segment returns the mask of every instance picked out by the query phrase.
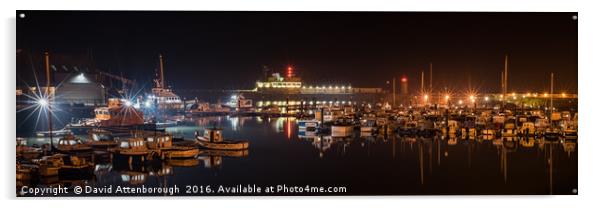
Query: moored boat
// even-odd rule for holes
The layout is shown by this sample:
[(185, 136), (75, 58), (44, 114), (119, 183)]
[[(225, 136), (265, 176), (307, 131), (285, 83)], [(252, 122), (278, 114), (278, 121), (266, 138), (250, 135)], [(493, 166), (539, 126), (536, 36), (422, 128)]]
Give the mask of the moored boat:
[(557, 140), (561, 138), (562, 136), (561, 132), (557, 129), (553, 128), (547, 128), (544, 132), (544, 138), (547, 140)]
[(92, 147), (89, 145), (84, 143), (79, 139), (75, 138), (72, 134), (69, 134), (64, 137), (60, 139), (59, 138), (58, 144), (56, 148), (59, 152), (68, 153), (87, 152), (92, 150)]
[(48, 137), (51, 135), (55, 137), (63, 136), (71, 134), (71, 131), (68, 129), (59, 129), (61, 130), (44, 131), (40, 131), (36, 132), (36, 136), (41, 137)]
[(523, 122), (521, 127), (519, 131), (519, 133), (525, 137), (528, 137), (534, 135), (536, 131), (535, 124), (532, 122)]
[(352, 135), (353, 133), (353, 123), (351, 118), (340, 118), (335, 120), (331, 127), (331, 136), (334, 137), (347, 137)]
[(89, 138), (87, 144), (96, 149), (104, 149), (114, 147), (118, 145), (118, 142), (116, 141), (112, 132), (106, 130), (96, 129), (92, 129), (89, 133)]
[(34, 164), (38, 165), (38, 174), (43, 177), (53, 176), (57, 176), (59, 175), (59, 171), (62, 167), (64, 164), (64, 162), (61, 155), (53, 155), (51, 156), (45, 156), (40, 159), (38, 159), (32, 160)]
[(17, 157), (30, 158), (37, 158), (42, 152), (41, 148), (32, 147), (28, 146), (26, 140), (23, 138), (17, 137), (16, 140), (16, 151)]
[(562, 133), (566, 140), (567, 139), (577, 139), (577, 130), (575, 126), (574, 125), (570, 125), (568, 126), (562, 130)]
[(504, 126), (502, 130), (502, 137), (516, 137), (517, 135), (516, 127), (514, 123), (514, 120), (510, 120), (512, 121), (507, 121), (504, 125)]
[(360, 131), (363, 132), (373, 132), (377, 130), (376, 121), (376, 119), (374, 118), (369, 118), (365, 119), (362, 119), (360, 122)]
[(298, 128), (301, 130), (308, 130), (312, 131), (316, 129), (318, 126), (319, 121), (315, 119), (299, 119), (301, 120), (297, 120)]
[(133, 107), (130, 101), (123, 101), (119, 99), (115, 98), (109, 98), (107, 107), (99, 107), (94, 110), (96, 117), (97, 122), (97, 126), (104, 127), (121, 127), (136, 126), (140, 126), (144, 125), (144, 116), (143, 112)]
[(216, 128), (209, 128), (205, 129), (204, 136), (196, 135), (196, 139), (197, 143), (202, 147), (210, 149), (227, 150), (239, 150), (248, 149), (249, 143), (248, 141), (240, 141), (224, 140), (222, 134), (222, 129)]
[(143, 138), (131, 138), (120, 141), (118, 146), (107, 150), (111, 153), (111, 157), (124, 157), (128, 158), (128, 163), (132, 164), (132, 157), (141, 157), (141, 160), (144, 161), (144, 157), (149, 154), (149, 150), (147, 147)]

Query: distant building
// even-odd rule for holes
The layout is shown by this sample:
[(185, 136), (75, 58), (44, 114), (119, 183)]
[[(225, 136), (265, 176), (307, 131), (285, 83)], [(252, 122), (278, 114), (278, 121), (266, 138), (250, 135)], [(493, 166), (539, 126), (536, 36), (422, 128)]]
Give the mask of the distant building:
[(96, 81), (95, 77), (91, 74), (83, 72), (77, 73), (65, 73), (57, 74), (57, 78), (64, 80), (57, 88), (56, 93), (56, 100), (59, 104), (91, 106), (99, 106), (106, 105), (106, 94), (107, 92), (104, 86)]

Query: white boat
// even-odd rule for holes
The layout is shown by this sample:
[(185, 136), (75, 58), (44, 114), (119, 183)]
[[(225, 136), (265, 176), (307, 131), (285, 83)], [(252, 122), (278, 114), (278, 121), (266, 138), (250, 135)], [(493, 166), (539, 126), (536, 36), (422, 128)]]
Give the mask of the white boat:
[(41, 137), (48, 137), (52, 134), (53, 137), (57, 137), (64, 136), (68, 135), (72, 133), (69, 129), (59, 129), (61, 130), (45, 131), (40, 131), (36, 132), (36, 136)]
[(298, 138), (311, 138), (315, 137), (316, 133), (315, 131), (312, 131), (299, 129), (298, 136)]
[(313, 130), (317, 128), (319, 123), (319, 121), (315, 119), (299, 119), (301, 120), (297, 120), (297, 122), (299, 130), (307, 129), (308, 130)]

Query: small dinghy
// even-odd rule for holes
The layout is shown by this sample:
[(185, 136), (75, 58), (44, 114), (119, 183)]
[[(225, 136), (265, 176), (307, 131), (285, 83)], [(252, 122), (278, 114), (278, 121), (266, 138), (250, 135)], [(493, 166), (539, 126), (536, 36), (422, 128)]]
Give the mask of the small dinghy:
[(225, 150), (241, 150), (248, 149), (249, 141), (240, 141), (224, 140), (222, 136), (222, 129), (216, 128), (209, 128), (204, 131), (204, 135), (202, 137), (195, 132), (196, 141), (200, 146), (208, 149)]

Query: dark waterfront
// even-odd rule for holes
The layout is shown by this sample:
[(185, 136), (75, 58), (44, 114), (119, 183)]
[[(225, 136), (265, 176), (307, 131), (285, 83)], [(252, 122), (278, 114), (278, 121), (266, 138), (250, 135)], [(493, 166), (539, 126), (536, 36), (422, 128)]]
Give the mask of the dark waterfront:
[[(219, 152), (203, 153), (195, 159), (154, 161), (142, 165), (138, 163), (128, 166), (127, 162), (104, 160), (96, 157), (94, 174), (80, 174), (72, 178), (54, 177), (17, 183), (17, 195), (20, 191), (20, 185), (43, 187), (60, 185), (70, 187), (87, 185), (100, 188), (105, 186), (150, 187), (172, 187), (176, 184), (180, 189), (179, 195), (207, 195), (203, 194), (187, 194), (186, 185), (210, 186), (215, 192), (219, 186), (255, 185), (264, 187), (281, 185), (296, 186), (346, 187), (346, 193), (283, 193), (275, 195), (411, 195), (446, 194), (577, 194), (577, 141), (545, 141), (541, 139), (502, 139), (483, 140), (416, 138), (379, 135), (364, 137), (357, 130), (353, 138), (332, 138), (328, 136), (310, 136), (299, 132), (294, 118), (280, 118), (262, 119), (258, 117), (215, 117), (210, 118), (199, 118), (187, 124), (166, 129), (175, 136), (192, 140), (194, 132), (216, 125), (223, 128), (225, 138), (250, 140), (250, 147), (247, 152), (230, 153), (226, 156)], [(48, 139), (27, 138), (29, 144), (47, 143)], [(86, 196), (102, 196), (97, 193)], [(248, 195), (243, 193), (233, 195)]]

